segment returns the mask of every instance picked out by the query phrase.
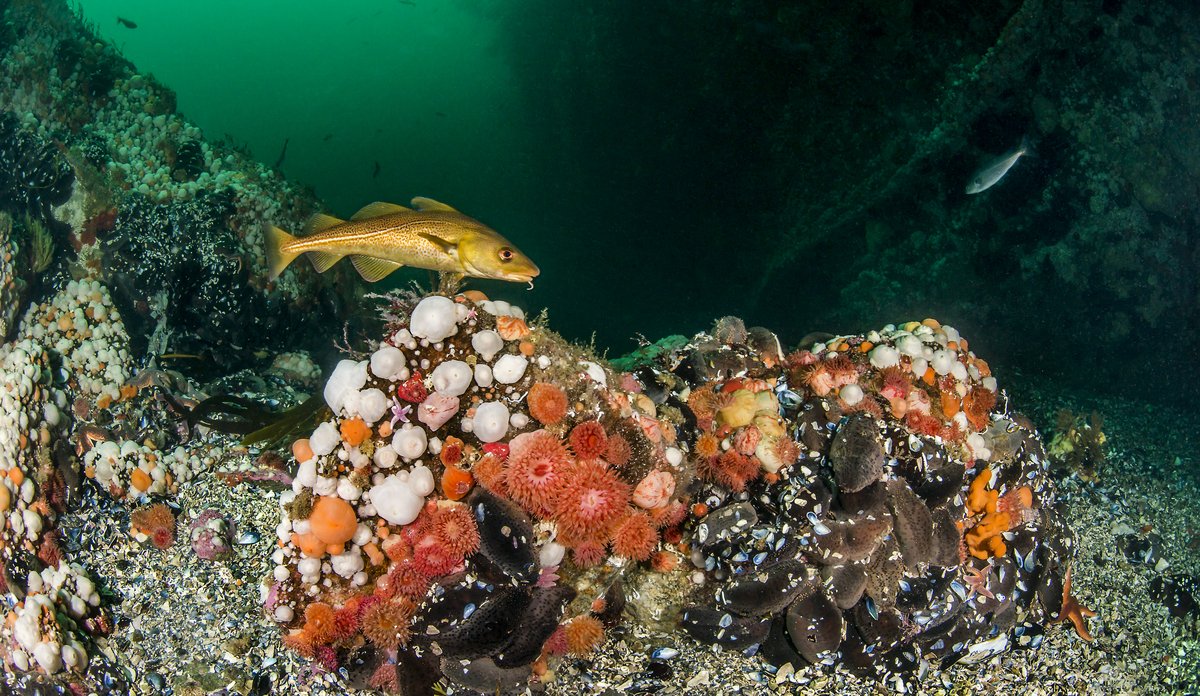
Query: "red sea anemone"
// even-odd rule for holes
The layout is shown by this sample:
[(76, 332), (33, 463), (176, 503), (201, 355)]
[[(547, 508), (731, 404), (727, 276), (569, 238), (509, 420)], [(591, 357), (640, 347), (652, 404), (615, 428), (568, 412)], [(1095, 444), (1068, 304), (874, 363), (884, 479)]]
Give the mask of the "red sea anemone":
[(553, 516), (561, 529), (571, 538), (582, 539), (607, 536), (610, 526), (624, 514), (631, 495), (631, 487), (612, 471), (605, 468), (600, 463), (583, 461), (571, 468), (563, 478), (553, 509)]
[(607, 453), (608, 447), (607, 435), (602, 425), (597, 421), (586, 421), (575, 426), (570, 433), (569, 442), (572, 450), (578, 459), (597, 459), (602, 457)]
[(422, 600), (427, 593), (431, 584), (429, 578), (418, 571), (409, 560), (393, 565), (387, 575), (377, 581), (375, 594), (386, 600), (399, 595), (414, 601)]
[(739, 428), (735, 433), (733, 439), (733, 448), (745, 455), (749, 455), (753, 454), (761, 438), (761, 432), (755, 425), (749, 425)]
[(533, 385), (528, 393), (527, 400), (530, 415), (545, 425), (550, 425), (558, 422), (565, 416), (568, 404), (567, 396), (561, 388), (554, 384), (540, 382)]
[(612, 536), (612, 546), (615, 554), (634, 560), (641, 561), (648, 560), (653, 553), (658, 543), (658, 535), (647, 513), (631, 511), (617, 527)]
[(518, 435), (511, 441), (509, 458), (504, 468), (506, 488), (510, 497), (527, 509), (543, 517), (548, 514), (556, 493), (570, 464), (568, 452), (557, 437), (544, 429)]

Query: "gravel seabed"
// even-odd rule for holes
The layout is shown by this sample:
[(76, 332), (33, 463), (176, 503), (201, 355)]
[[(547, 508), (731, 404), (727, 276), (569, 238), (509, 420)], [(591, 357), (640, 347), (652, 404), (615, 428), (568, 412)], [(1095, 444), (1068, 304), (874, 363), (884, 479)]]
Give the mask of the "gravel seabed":
[[(1168, 573), (1200, 574), (1200, 477), (1195, 470), (1200, 434), (1200, 418), (1192, 411), (1113, 398), (1090, 398), (1023, 383), (1018, 377), (1010, 387), (1017, 409), (1031, 416), (1045, 434), (1059, 409), (1103, 413), (1110, 454), (1093, 485), (1066, 474), (1058, 480), (1062, 511), (1077, 536), (1078, 552), (1073, 571), (1075, 596), (1100, 615), (1089, 622), (1094, 642), (1084, 642), (1066, 625), (1049, 626), (1038, 650), (1012, 650), (982, 663), (931, 671), (909, 689), (932, 694), (1002, 693), (1041, 694), (1189, 693), (1200, 685), (1200, 623), (1194, 618), (1174, 618), (1150, 596), (1149, 583), (1159, 573), (1153, 567), (1127, 560), (1115, 541), (1118, 534), (1148, 528), (1161, 535)], [(270, 572), (278, 516), (275, 492), (245, 482), (232, 486), (208, 474), (184, 487), (180, 494), (180, 541), (166, 553), (141, 546), (129, 537), (127, 515), (121, 507), (90, 495), (87, 507), (65, 520), (80, 531), (69, 553), (95, 574), (114, 609), (115, 632), (100, 643), (100, 652), (132, 678), (132, 694), (204, 694), (213, 693), (333, 694), (356, 693), (341, 674), (321, 674), (281, 646), (278, 629), (260, 612), (260, 580)], [(568, 659), (555, 666), (545, 692), (552, 695), (638, 693), (802, 693), (878, 694), (905, 688), (900, 684), (862, 680), (848, 674), (809, 667), (776, 671), (757, 658), (712, 648), (677, 634), (661, 634), (627, 621), (591, 659)], [(187, 521), (212, 506), (236, 521), (241, 540), (231, 561), (211, 563), (196, 558), (187, 543)], [(664, 659), (650, 659), (659, 647), (679, 651)]]

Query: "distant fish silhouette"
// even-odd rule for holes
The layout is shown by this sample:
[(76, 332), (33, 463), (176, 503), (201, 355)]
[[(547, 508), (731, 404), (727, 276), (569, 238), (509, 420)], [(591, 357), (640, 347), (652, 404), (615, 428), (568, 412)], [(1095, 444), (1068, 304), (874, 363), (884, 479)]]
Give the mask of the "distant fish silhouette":
[(333, 137), (333, 133), (329, 133), (324, 136), (323, 137), (321, 141), (326, 142), (330, 141)]
[(118, 23), (127, 28), (131, 29), (135, 29), (139, 26), (136, 23), (128, 19), (118, 16), (116, 19)]
[(380, 172), (381, 167), (379, 161), (375, 160), (374, 163), (372, 178), (377, 178)]
[(280, 169), (285, 159), (289, 142), (289, 138), (285, 137), (285, 140), (283, 144), (282, 149), (274, 165), (274, 169)]
[(436, 116), (441, 117), (446, 117), (446, 113), (440, 111), (436, 111), (438, 112), (435, 112)]
[(965, 190), (966, 194), (975, 194), (986, 190), (1002, 179), (1021, 157), (1029, 153), (1030, 149), (1028, 138), (1024, 138), (1018, 148), (986, 164), (973, 175)]

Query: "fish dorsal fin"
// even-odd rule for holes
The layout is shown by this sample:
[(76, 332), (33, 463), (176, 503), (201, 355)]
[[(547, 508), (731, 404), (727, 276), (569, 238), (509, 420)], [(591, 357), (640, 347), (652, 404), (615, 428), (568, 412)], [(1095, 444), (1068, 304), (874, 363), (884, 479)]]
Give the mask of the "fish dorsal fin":
[(424, 232), (419, 232), (418, 235), (435, 246), (448, 255), (456, 259), (458, 258), (457, 251), (457, 245), (430, 233)]
[(317, 213), (311, 217), (304, 227), (304, 235), (317, 233), (343, 223), (344, 221), (338, 218), (322, 213)]
[(318, 273), (323, 273), (339, 261), (343, 256), (343, 254), (325, 251), (310, 251), (306, 254)]
[(410, 212), (410, 209), (400, 205), (381, 201), (376, 201), (365, 206), (358, 210), (350, 219), (356, 221), (387, 215), (403, 212)]
[(362, 255), (353, 255), (350, 260), (363, 279), (368, 282), (376, 282), (404, 265), (393, 261)]
[(423, 197), (414, 197), (410, 203), (419, 211), (427, 211), (460, 212), (455, 209), (445, 204), (429, 198)]

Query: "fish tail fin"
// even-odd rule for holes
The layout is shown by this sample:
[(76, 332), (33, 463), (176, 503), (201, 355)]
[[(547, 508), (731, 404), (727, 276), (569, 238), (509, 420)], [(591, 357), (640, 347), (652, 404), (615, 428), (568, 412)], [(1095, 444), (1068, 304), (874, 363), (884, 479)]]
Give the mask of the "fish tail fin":
[(1035, 143), (1029, 134), (1025, 134), (1022, 139), (1020, 146), (1020, 149), (1024, 156), (1031, 157), (1036, 156)]
[(266, 254), (268, 262), (269, 276), (271, 280), (278, 278), (285, 268), (298, 256), (300, 252), (284, 250), (286, 246), (297, 238), (280, 228), (269, 224), (264, 224), (263, 231), (266, 242)]

